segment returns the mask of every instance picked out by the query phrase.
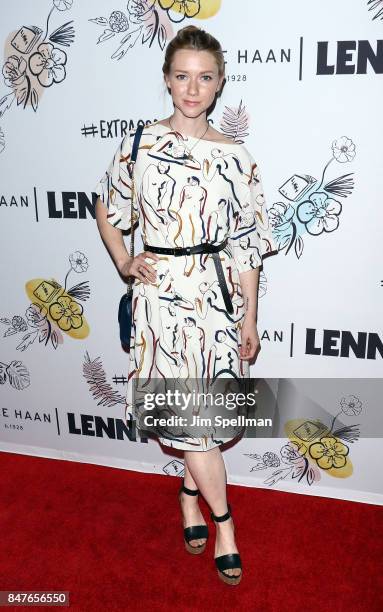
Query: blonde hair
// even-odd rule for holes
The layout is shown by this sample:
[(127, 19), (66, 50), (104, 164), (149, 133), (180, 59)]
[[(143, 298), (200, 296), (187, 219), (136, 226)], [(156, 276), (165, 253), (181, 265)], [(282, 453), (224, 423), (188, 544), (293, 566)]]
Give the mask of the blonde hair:
[(168, 44), (166, 48), (164, 61), (162, 69), (164, 75), (169, 75), (172, 61), (177, 50), (184, 49), (190, 49), (210, 52), (215, 58), (217, 64), (220, 78), (225, 74), (225, 62), (222, 48), (218, 40), (213, 36), (204, 30), (193, 25), (189, 25), (179, 30), (176, 35)]

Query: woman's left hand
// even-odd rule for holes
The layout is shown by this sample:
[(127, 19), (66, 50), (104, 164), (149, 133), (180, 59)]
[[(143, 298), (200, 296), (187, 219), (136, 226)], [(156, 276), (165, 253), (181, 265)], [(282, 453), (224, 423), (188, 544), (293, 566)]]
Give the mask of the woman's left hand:
[(245, 314), (241, 330), (241, 338), (240, 357), (242, 360), (246, 360), (251, 361), (260, 348), (260, 341), (258, 333), (257, 328), (256, 322), (254, 318), (247, 318)]

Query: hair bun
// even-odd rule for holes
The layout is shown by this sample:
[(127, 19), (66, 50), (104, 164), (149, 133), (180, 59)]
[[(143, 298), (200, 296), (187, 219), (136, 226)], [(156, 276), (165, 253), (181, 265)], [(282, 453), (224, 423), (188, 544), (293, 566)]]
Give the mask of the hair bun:
[(177, 50), (186, 49), (206, 51), (210, 52), (215, 58), (218, 68), (219, 76), (225, 75), (225, 61), (223, 51), (220, 43), (216, 38), (206, 31), (201, 28), (194, 25), (189, 25), (180, 29), (172, 40), (168, 44), (166, 48), (164, 63), (162, 69), (163, 73), (169, 75), (172, 60)]

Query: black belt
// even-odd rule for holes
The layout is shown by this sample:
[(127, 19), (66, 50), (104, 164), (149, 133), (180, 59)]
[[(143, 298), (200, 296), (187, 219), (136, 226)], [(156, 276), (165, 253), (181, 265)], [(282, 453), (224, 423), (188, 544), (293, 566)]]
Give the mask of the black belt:
[(189, 247), (178, 247), (170, 248), (151, 246), (147, 244), (144, 244), (144, 251), (152, 251), (153, 253), (166, 254), (177, 256), (188, 255), (202, 253), (211, 253), (213, 257), (219, 283), (224, 301), (228, 312), (232, 314), (234, 311), (224, 274), (220, 258), (218, 254), (226, 245), (228, 241), (228, 238), (224, 242), (218, 245), (214, 245), (210, 243), (203, 243)]

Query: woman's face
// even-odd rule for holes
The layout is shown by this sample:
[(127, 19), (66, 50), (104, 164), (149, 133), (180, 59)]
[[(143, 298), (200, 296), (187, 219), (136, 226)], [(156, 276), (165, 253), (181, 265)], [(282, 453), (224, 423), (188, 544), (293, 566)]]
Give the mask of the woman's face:
[(184, 49), (180, 49), (175, 52), (171, 65), (170, 73), (164, 77), (167, 86), (171, 91), (174, 106), (180, 110), (184, 115), (191, 118), (197, 117), (208, 109), (214, 101), (217, 92), (221, 87), (224, 76), (219, 76), (217, 63), (214, 56), (208, 51), (203, 51)]

